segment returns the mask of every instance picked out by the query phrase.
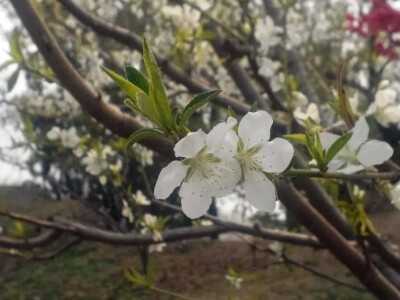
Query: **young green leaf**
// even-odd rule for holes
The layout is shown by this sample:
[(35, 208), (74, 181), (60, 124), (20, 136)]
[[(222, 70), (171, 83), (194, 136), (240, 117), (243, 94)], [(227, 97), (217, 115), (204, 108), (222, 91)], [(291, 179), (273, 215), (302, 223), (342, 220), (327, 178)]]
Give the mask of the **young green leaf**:
[(142, 73), (135, 68), (131, 66), (128, 66), (124, 68), (126, 78), (133, 84), (138, 87), (144, 92), (148, 95), (149, 93), (149, 85), (148, 81)]
[(351, 137), (352, 136), (352, 132), (349, 132), (344, 135), (338, 138), (331, 146), (326, 152), (325, 161), (326, 166), (336, 155), (347, 143)]
[(143, 40), (143, 57), (146, 69), (150, 80), (149, 93), (149, 101), (153, 102), (162, 123), (164, 127), (169, 128), (173, 127), (173, 120), (170, 107), (162, 80), (160, 72), (157, 63), (153, 54), (149, 46), (146, 37)]
[(304, 137), (306, 137), (306, 145), (309, 152), (311, 156), (317, 163), (319, 168), (321, 169), (324, 167), (324, 163), (323, 159), (318, 151), (315, 146), (312, 138), (308, 134)]
[(126, 144), (128, 149), (129, 149), (137, 142), (145, 138), (160, 136), (165, 137), (165, 135), (163, 131), (157, 129), (143, 128), (134, 132), (128, 139)]
[(182, 125), (191, 117), (194, 112), (202, 106), (215, 98), (221, 91), (222, 90), (212, 90), (214, 91), (205, 92), (197, 95), (187, 104), (182, 113), (182, 115), (180, 121), (180, 125)]
[(20, 62), (23, 60), (23, 56), (20, 45), (20, 35), (18, 30), (14, 30), (12, 33), (10, 40), (10, 48), (11, 56), (15, 62)]
[(111, 70), (102, 66), (101, 65), (101, 69), (124, 91), (132, 100), (136, 100), (136, 94), (140, 92), (142, 92), (142, 90), (123, 77)]
[(13, 73), (9, 78), (7, 81), (7, 88), (8, 92), (12, 91), (15, 86), (16, 83), (18, 79), (20, 71), (20, 68), (17, 69), (17, 70), (13, 72)]

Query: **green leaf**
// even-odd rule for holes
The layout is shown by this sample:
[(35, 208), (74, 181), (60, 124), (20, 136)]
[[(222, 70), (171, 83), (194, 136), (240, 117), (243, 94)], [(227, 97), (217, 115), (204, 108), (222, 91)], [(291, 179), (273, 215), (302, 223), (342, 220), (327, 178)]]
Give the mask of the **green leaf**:
[(157, 111), (160, 118), (162, 124), (165, 128), (170, 129), (174, 126), (170, 107), (162, 80), (160, 72), (157, 63), (153, 54), (149, 46), (146, 37), (143, 40), (143, 57), (146, 69), (150, 80), (149, 95), (149, 99), (155, 107)]
[(221, 91), (222, 90), (212, 90), (214, 91), (205, 92), (197, 95), (187, 104), (182, 113), (182, 115), (180, 121), (180, 125), (182, 125), (191, 117), (194, 112), (202, 106), (215, 98)]
[(12, 33), (10, 40), (10, 46), (11, 56), (15, 62), (21, 62), (23, 59), (23, 55), (20, 46), (20, 34), (18, 30), (16, 28)]
[(127, 148), (129, 149), (137, 142), (145, 138), (153, 137), (156, 136), (160, 136), (165, 137), (165, 135), (163, 131), (157, 129), (143, 128), (136, 131), (128, 138), (127, 143)]
[(290, 134), (288, 135), (284, 135), (283, 137), (292, 141), (298, 144), (305, 145), (306, 145), (306, 135), (304, 134)]
[(347, 143), (351, 137), (352, 136), (352, 132), (348, 132), (348, 133), (338, 138), (331, 146), (326, 152), (325, 161), (326, 166), (336, 155)]
[(306, 145), (309, 152), (312, 158), (315, 159), (317, 163), (319, 168), (322, 169), (324, 165), (324, 162), (318, 151), (315, 147), (313, 139), (308, 135), (306, 135)]
[(135, 101), (137, 93), (142, 92), (142, 90), (138, 87), (133, 84), (129, 81), (115, 72), (105, 67), (101, 66), (101, 69), (125, 92), (131, 99)]
[(16, 84), (19, 76), (20, 70), (20, 68), (14, 71), (14, 72), (9, 78), (7, 81), (7, 88), (8, 92), (12, 91)]
[(144, 92), (148, 95), (149, 93), (149, 85), (148, 81), (142, 73), (135, 68), (131, 66), (128, 66), (124, 68), (126, 77), (131, 83), (138, 87)]
[(6, 68), (10, 65), (14, 63), (17, 63), (13, 60), (10, 60), (6, 61), (0, 65), (0, 71), (1, 71)]

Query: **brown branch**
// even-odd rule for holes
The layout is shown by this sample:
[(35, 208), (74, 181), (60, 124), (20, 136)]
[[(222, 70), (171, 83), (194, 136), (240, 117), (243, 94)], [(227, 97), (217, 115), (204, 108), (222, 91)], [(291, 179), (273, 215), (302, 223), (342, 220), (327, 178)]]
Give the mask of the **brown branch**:
[[(304, 234), (289, 232), (275, 229), (271, 229), (263, 227), (257, 225), (253, 227), (232, 222), (223, 220), (211, 215), (207, 214), (202, 217), (211, 221), (215, 224), (227, 228), (231, 231), (234, 231), (271, 240), (274, 240), (299, 246), (310, 246), (316, 248), (324, 248), (324, 245), (321, 244), (315, 236)], [(152, 201), (158, 205), (169, 208), (170, 209), (182, 213), (182, 209), (178, 206), (167, 203), (168, 202), (153, 199)]]
[(6, 237), (4, 236), (0, 237), (0, 245), (1, 247), (5, 247), (13, 249), (31, 249), (43, 246), (48, 244), (52, 242), (57, 238), (59, 237), (61, 232), (58, 230), (51, 229), (46, 231), (38, 236), (24, 240)]
[(362, 287), (347, 283), (339, 280), (333, 277), (318, 271), (312, 268), (298, 262), (290, 258), (284, 253), (282, 253), (282, 258), (285, 262), (286, 263), (296, 266), (308, 272), (309, 272), (315, 276), (319, 277), (332, 282), (338, 285), (347, 287), (356, 290), (356, 291), (365, 293), (366, 289), (362, 288)]
[[(71, 0), (58, 0), (74, 17), (100, 35), (111, 38), (135, 50), (140, 51), (142, 50), (142, 40), (140, 37), (126, 29), (121, 27), (110, 25), (100, 19), (89, 14), (83, 10)], [(201, 80), (191, 78), (188, 74), (182, 72), (179, 68), (172, 64), (169, 60), (162, 57), (154, 50), (154, 54), (157, 61), (163, 72), (169, 76), (172, 80), (184, 85), (187, 89), (193, 93), (199, 93), (211, 90), (211, 87), (201, 83)], [(248, 112), (251, 107), (245, 103), (225, 95), (220, 95), (215, 102), (225, 107), (230, 106), (239, 113), (244, 114)]]
[(381, 299), (400, 299), (400, 292), (373, 266), (367, 266), (364, 258), (355, 248), (351, 247), (339, 232), (320, 215), (294, 187), (292, 183), (286, 182), (285, 184), (278, 187), (278, 194), (280, 199), (295, 217), (311, 232), (316, 235), (319, 240), (326, 245), (335, 257), (350, 269), (355, 276), (376, 296)]
[[(97, 120), (114, 133), (123, 137), (127, 137), (143, 126), (136, 119), (127, 114), (120, 111), (116, 107), (101, 100), (101, 96), (93, 89), (75, 69), (69, 61), (53, 36), (33, 8), (29, 0), (10, 0), (10, 1), (28, 32), (49, 66), (50, 66), (63, 87), (67, 89), (88, 113)], [(168, 140), (159, 138), (145, 139), (144, 144), (148, 147), (158, 152), (163, 153), (172, 157), (172, 145)]]

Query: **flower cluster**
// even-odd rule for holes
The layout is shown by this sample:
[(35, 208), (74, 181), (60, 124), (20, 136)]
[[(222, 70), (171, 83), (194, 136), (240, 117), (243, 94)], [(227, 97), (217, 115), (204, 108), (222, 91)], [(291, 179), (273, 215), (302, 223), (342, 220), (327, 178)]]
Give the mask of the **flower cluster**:
[(217, 124), (207, 135), (201, 130), (190, 133), (176, 144), (174, 149), (176, 157), (180, 157), (184, 160), (176, 160), (172, 162), (161, 171), (155, 187), (154, 193), (157, 199), (166, 199), (176, 187), (180, 186), (179, 194), (182, 199), (182, 208), (185, 214), (192, 219), (200, 217), (206, 213), (212, 201), (212, 197), (221, 197), (231, 193), (240, 180), (242, 181), (247, 200), (255, 207), (264, 211), (271, 212), (275, 210), (276, 193), (275, 186), (264, 173), (282, 173), (288, 166), (292, 159), (294, 151), (293, 146), (286, 140), (279, 138), (269, 141), (271, 128), (273, 121), (271, 116), (264, 111), (251, 112), (244, 116), (238, 126), (235, 118), (229, 117), (227, 121)]

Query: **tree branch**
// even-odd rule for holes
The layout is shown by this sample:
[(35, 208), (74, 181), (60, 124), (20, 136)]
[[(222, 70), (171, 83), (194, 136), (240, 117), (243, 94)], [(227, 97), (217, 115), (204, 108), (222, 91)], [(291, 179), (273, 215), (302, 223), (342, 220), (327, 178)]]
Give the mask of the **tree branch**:
[[(134, 117), (122, 112), (115, 107), (101, 100), (101, 96), (94, 90), (74, 68), (65, 55), (51, 33), (35, 11), (29, 0), (10, 0), (11, 3), (31, 37), (48, 64), (53, 70), (61, 85), (68, 90), (87, 112), (93, 117), (114, 133), (123, 137), (128, 137), (135, 131), (143, 127)], [(168, 140), (160, 138), (145, 139), (143, 144), (148, 147), (156, 151), (173, 157), (172, 149), (172, 145)]]

